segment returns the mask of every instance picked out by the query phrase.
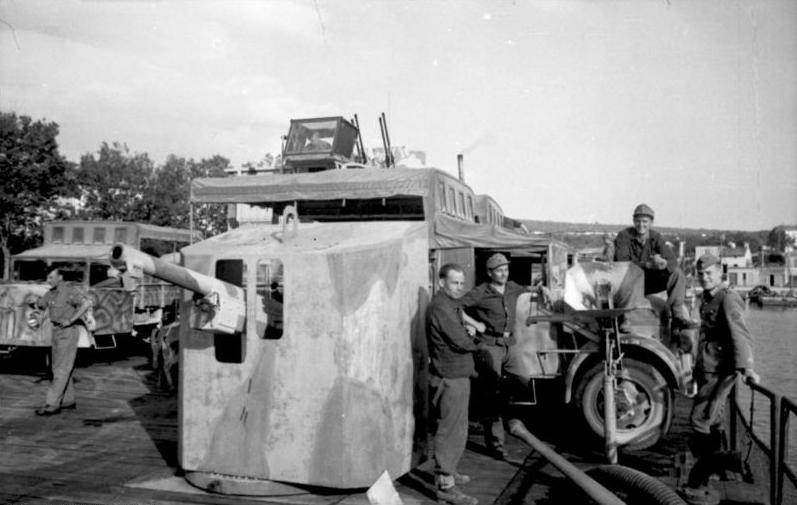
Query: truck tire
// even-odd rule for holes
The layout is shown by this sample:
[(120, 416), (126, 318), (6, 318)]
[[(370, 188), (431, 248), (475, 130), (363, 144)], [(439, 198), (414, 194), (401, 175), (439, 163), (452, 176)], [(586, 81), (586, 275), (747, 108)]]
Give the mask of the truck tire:
[[(615, 392), (615, 402), (617, 410), (617, 445), (629, 450), (640, 450), (653, 446), (669, 429), (672, 416), (673, 396), (666, 381), (660, 372), (650, 364), (626, 357), (622, 362), (622, 370), (618, 370)], [(596, 364), (582, 375), (575, 388), (574, 405), (588, 430), (602, 439), (604, 435), (603, 420), (603, 362)]]

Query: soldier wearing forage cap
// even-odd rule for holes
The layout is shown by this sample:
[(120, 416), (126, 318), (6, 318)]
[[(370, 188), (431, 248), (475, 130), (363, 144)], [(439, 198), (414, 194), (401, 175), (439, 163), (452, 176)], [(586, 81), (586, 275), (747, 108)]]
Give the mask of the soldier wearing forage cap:
[(487, 449), (495, 457), (501, 459), (505, 458), (503, 422), (499, 413), (505, 408), (500, 399), (499, 382), (505, 371), (525, 385), (529, 382), (531, 375), (515, 347), (516, 339), (513, 333), (516, 306), (519, 295), (532, 289), (509, 280), (509, 261), (503, 254), (497, 253), (489, 257), (486, 263), (487, 271), (490, 280), (475, 287), (461, 299), (466, 311), (466, 322), (475, 323), (478, 332), (479, 349), (475, 356), (480, 388), (483, 396), (481, 403), (483, 410), (482, 421)]
[[(645, 274), (644, 295), (666, 290), (668, 296), (667, 300), (673, 319), (674, 326), (685, 329), (697, 328), (697, 324), (692, 321), (685, 305), (685, 292), (686, 282), (684, 273), (677, 265), (677, 261), (673, 252), (659, 233), (651, 229), (654, 218), (654, 210), (646, 204), (640, 204), (635, 209), (633, 215), (633, 226), (620, 231), (615, 239), (614, 261), (629, 261), (641, 267)], [(627, 326), (623, 325), (621, 329), (626, 330)]]
[(730, 290), (722, 281), (722, 269), (718, 258), (709, 253), (700, 257), (697, 262), (697, 278), (703, 289), (702, 293), (700, 338), (696, 363), (695, 376), (699, 387), (690, 415), (690, 422), (693, 432), (690, 448), (698, 459), (690, 473), (688, 483), (683, 493), (688, 502), (694, 504), (715, 504), (719, 502), (718, 494), (707, 485), (711, 474), (722, 469), (741, 471), (741, 458), (738, 452), (722, 451), (724, 436), (721, 423), (724, 404), (738, 374), (754, 383), (759, 383), (759, 377), (753, 369), (752, 337), (744, 321), (744, 303), (738, 294)]

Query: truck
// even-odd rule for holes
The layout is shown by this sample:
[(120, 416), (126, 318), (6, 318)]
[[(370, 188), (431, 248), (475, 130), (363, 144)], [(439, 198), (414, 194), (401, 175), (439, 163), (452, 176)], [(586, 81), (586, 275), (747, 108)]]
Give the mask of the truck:
[[(48, 350), (51, 344), (51, 326), (47, 312), (38, 311), (32, 303), (50, 288), (45, 281), (49, 268), (61, 267), (65, 280), (81, 287), (91, 300), (96, 328), (91, 333), (82, 328), (79, 347), (102, 349), (116, 347), (118, 337), (136, 337), (139, 341), (148, 339), (153, 330), (160, 326), (164, 309), (177, 302), (181, 289), (152, 278), (146, 279), (135, 288), (123, 285), (123, 276), (115, 276), (108, 259), (107, 249), (115, 243), (124, 243), (164, 258), (173, 256), (177, 250), (193, 241), (191, 233), (187, 230), (131, 222), (107, 221), (64, 220), (43, 223), (44, 242), (42, 246), (21, 252), (11, 257), (11, 278), (0, 283), (0, 352), (9, 353), (22, 349)], [(199, 238), (195, 232), (193, 239)]]
[[(573, 264), (574, 255), (563, 242), (530, 234), (505, 217), (495, 199), (471, 191), (460, 165), (459, 178), (439, 169), (374, 168), (345, 164), (356, 141), (336, 142), (336, 125), (345, 125), (344, 134), (350, 137), (357, 128), (342, 118), (292, 120), (284, 154), (287, 169), (268, 174), (192, 181), (191, 204), (255, 205), (270, 210), (271, 222), (243, 226), (181, 249), (179, 265), (167, 265), (122, 245), (113, 247), (110, 259), (137, 277), (149, 275), (183, 287), (178, 332), (180, 358), (178, 403), (180, 412), (179, 459), (187, 479), (199, 487), (234, 494), (268, 494), (275, 481), (334, 488), (368, 487), (386, 470), (393, 479), (409, 471), (425, 457), (428, 425), (428, 356), (425, 331), (425, 309), (437, 288), (437, 272), (441, 266), (452, 261), (464, 266), (471, 286), (486, 278), (485, 260), (497, 251), (511, 257), (511, 278), (524, 285), (543, 283), (546, 299), (529, 292), (518, 299), (516, 330), (523, 355), (535, 376), (525, 395), (533, 400), (536, 384), (556, 387), (592, 432), (602, 436), (607, 411), (617, 428), (614, 445), (640, 449), (656, 443), (669, 429), (675, 392), (688, 392), (688, 361), (680, 357), (688, 348), (672, 335), (653, 302), (649, 307), (625, 310), (635, 332), (626, 335), (612, 330), (612, 318), (596, 309), (595, 302), (625, 289), (641, 289), (641, 270), (632, 264)], [(327, 140), (327, 160), (315, 149), (309, 157), (302, 147), (315, 129)], [(612, 363), (612, 381), (606, 382), (607, 361)], [(610, 399), (617, 409), (604, 410)]]

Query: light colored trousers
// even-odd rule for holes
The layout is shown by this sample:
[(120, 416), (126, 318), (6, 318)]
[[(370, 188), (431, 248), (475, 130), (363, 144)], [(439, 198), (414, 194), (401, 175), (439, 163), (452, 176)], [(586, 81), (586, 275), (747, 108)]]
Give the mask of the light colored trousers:
[(46, 405), (52, 407), (58, 407), (75, 403), (75, 398), (72, 377), (78, 347), (79, 333), (78, 327), (74, 325), (66, 328), (54, 328), (52, 334), (52, 366), (53, 378), (46, 395)]

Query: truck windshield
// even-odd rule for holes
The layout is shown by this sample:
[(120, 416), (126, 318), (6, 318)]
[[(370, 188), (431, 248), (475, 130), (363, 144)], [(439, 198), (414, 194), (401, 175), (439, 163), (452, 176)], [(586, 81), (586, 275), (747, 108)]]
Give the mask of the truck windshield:
[(45, 261), (41, 260), (17, 260), (14, 264), (12, 279), (16, 281), (39, 282), (45, 282), (47, 273), (47, 265)]
[(51, 268), (60, 268), (64, 281), (82, 284), (85, 280), (86, 274), (86, 262), (66, 261), (53, 261), (51, 264)]

